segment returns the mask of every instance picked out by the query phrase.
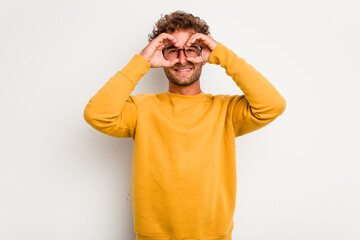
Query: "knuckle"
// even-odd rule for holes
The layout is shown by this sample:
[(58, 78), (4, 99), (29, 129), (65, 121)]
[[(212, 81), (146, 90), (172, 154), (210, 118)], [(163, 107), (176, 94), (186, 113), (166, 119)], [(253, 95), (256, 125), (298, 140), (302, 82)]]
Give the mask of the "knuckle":
[(159, 36), (159, 38), (163, 38), (168, 35), (165, 33), (161, 33)]

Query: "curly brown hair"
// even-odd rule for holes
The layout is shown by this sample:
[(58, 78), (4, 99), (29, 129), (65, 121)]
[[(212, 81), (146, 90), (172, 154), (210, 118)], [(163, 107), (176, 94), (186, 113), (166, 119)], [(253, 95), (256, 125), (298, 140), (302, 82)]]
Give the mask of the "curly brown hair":
[(156, 23), (151, 34), (148, 35), (148, 40), (150, 42), (162, 33), (172, 33), (177, 30), (181, 30), (192, 29), (197, 33), (202, 33), (208, 35), (210, 35), (209, 27), (205, 21), (189, 13), (179, 10), (161, 17)]

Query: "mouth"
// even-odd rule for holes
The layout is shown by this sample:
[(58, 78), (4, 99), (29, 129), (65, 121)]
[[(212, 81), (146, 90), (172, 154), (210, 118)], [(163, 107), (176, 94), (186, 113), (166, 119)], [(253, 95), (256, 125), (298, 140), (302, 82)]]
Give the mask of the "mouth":
[(189, 67), (185, 68), (175, 68), (174, 71), (178, 73), (186, 73), (190, 72), (193, 68), (192, 67)]

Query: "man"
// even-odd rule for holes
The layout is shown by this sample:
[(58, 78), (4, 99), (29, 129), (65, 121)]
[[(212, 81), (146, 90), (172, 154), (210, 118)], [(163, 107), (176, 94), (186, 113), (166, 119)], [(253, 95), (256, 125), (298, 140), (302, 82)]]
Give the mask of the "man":
[[(132, 184), (132, 206), (136, 239), (143, 240), (226, 240), (231, 239), (236, 198), (236, 151), (235, 138), (258, 129), (270, 123), (285, 110), (286, 102), (270, 82), (243, 59), (209, 36), (208, 26), (204, 21), (187, 13), (179, 11), (161, 17), (149, 38), (150, 43), (121, 70), (116, 73), (90, 100), (84, 111), (84, 117), (89, 124), (101, 132), (116, 137), (131, 137), (134, 141)], [(200, 78), (202, 66), (206, 63), (221, 65), (245, 95), (213, 95), (202, 92), (200, 86)], [(130, 95), (138, 82), (150, 69), (163, 67), (169, 82), (169, 91), (157, 94), (149, 93), (135, 95)], [(218, 79), (220, 85), (223, 79)]]

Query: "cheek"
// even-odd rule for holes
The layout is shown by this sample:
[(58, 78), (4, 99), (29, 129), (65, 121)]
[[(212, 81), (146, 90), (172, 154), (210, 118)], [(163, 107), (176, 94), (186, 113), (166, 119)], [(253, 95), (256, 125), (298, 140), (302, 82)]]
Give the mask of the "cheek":
[(170, 69), (168, 68), (164, 68), (164, 70), (165, 74), (166, 74), (170, 73)]
[(197, 70), (201, 70), (203, 65), (203, 63), (198, 63), (196, 64), (195, 65), (195, 69)]
[(167, 78), (172, 78), (172, 75), (174, 74), (172, 74), (170, 69), (168, 68), (164, 68), (164, 72)]

